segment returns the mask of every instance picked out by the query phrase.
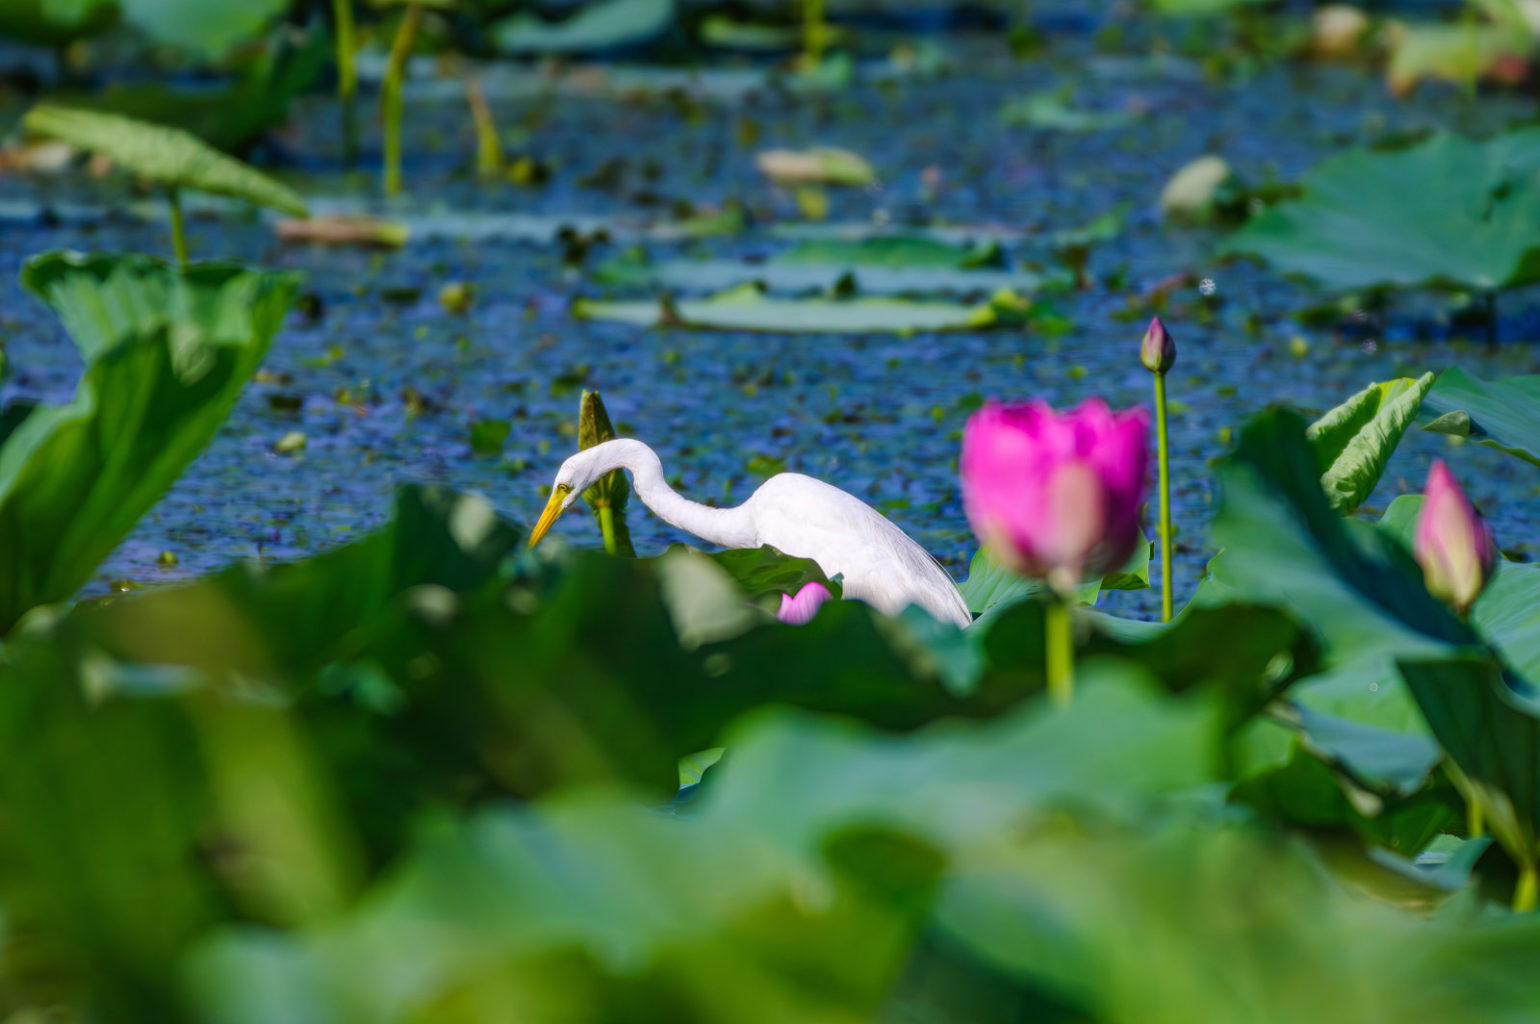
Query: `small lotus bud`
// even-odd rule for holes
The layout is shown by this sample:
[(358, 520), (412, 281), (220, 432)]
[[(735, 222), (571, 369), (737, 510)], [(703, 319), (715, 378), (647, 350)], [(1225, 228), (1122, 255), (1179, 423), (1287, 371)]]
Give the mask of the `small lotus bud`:
[(1140, 350), (1140, 360), (1143, 366), (1151, 372), (1161, 374), (1166, 372), (1175, 364), (1176, 350), (1172, 337), (1158, 316), (1154, 316), (1151, 321), (1144, 336)]
[(1449, 604), (1463, 617), (1471, 608), (1491, 577), (1497, 558), (1495, 543), (1490, 532), (1445, 464), (1436, 458), (1432, 465), (1424, 493), (1425, 501), (1417, 523), (1414, 544), (1415, 555), (1424, 572), (1425, 582), (1429, 592)]

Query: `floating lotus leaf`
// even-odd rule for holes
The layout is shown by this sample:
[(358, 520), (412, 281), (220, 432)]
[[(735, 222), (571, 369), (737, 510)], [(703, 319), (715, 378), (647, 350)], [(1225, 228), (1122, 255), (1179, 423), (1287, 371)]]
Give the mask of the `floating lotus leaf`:
[(1481, 142), (1446, 133), (1437, 134), (1411, 148), (1395, 151), (1355, 150), (1327, 159), (1302, 179), (1303, 196), (1272, 207), (1231, 235), (1220, 247), (1223, 253), (1256, 255), (1280, 271), (1308, 276), (1334, 292), (1390, 286), (1470, 288), (1491, 291), (1540, 280), (1540, 237), (1533, 228), (1540, 220), (1540, 129), (1524, 129)]
[(876, 297), (783, 299), (769, 296), (752, 283), (701, 300), (575, 301), (572, 313), (579, 318), (618, 322), (644, 327), (675, 327), (784, 333), (914, 333), (932, 331), (976, 330), (1028, 324), (1038, 310), (1029, 299), (1013, 292), (1000, 292), (981, 305)]

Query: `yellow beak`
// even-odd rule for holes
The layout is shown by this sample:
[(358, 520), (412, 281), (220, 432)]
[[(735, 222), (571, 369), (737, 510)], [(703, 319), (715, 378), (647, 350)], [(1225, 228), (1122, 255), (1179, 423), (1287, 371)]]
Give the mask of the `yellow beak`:
[(565, 493), (554, 489), (549, 500), (531, 532), (528, 546), (532, 548), (540, 541), (563, 511), (562, 503)]

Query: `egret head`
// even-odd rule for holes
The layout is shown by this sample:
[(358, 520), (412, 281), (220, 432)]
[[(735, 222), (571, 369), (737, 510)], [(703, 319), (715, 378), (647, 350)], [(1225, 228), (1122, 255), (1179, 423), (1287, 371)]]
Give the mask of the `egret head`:
[(567, 459), (558, 470), (552, 485), (549, 500), (531, 532), (529, 546), (533, 547), (539, 542), (561, 514), (585, 491), (607, 473), (616, 468), (619, 442), (611, 441), (581, 451)]

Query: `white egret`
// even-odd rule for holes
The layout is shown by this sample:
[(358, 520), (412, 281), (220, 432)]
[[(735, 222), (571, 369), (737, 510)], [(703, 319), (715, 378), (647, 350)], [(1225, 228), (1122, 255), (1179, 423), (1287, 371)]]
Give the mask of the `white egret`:
[(532, 548), (581, 493), (608, 472), (622, 468), (631, 474), (633, 492), (649, 509), (669, 524), (725, 548), (752, 548), (767, 544), (786, 554), (815, 561), (827, 576), (843, 575), (843, 596), (864, 601), (888, 615), (896, 614), (915, 604), (937, 619), (962, 627), (971, 624), (972, 615), (949, 574), (937, 561), (905, 533), (860, 499), (818, 479), (795, 473), (780, 473), (767, 480), (740, 506), (717, 509), (685, 499), (666, 482), (659, 456), (643, 442), (620, 438), (593, 446), (567, 459), (556, 474), (549, 500), (530, 536)]

